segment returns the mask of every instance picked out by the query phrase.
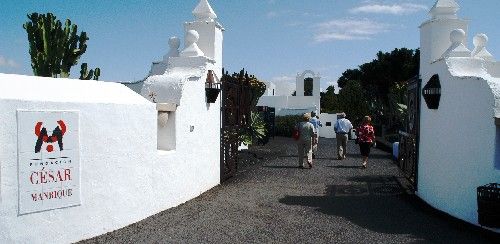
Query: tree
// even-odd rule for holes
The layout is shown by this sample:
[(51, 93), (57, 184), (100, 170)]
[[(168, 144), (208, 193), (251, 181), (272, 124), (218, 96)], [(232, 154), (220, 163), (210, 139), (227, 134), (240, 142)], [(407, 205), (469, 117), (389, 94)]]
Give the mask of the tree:
[(370, 102), (365, 98), (363, 89), (359, 81), (350, 81), (346, 83), (343, 89), (341, 89), (338, 95), (338, 102), (339, 110), (344, 112), (347, 114), (351, 121), (355, 122), (355, 124), (360, 121), (364, 116), (369, 114), (369, 110)]
[[(67, 19), (63, 27), (61, 22), (52, 13), (42, 14), (35, 13), (27, 14), (29, 20), (23, 26), (27, 33), (29, 44), (29, 53), (31, 57), (32, 67), (34, 75), (48, 77), (57, 77), (66, 78), (70, 76), (71, 67), (77, 64), (79, 59), (86, 51), (88, 38), (86, 32), (82, 32), (78, 35), (78, 30), (77, 25), (73, 24)], [(81, 79), (93, 79), (97, 80), (100, 74), (100, 68), (93, 70), (87, 71), (87, 63), (81, 65)]]
[(321, 112), (328, 113), (340, 112), (337, 110), (339, 109), (336, 101), (337, 99), (335, 92), (335, 87), (333, 86), (329, 86), (326, 90), (325, 92), (321, 92), (320, 94)]
[(341, 77), (339, 78), (337, 82), (339, 87), (342, 88), (350, 81), (353, 80), (360, 80), (361, 78), (361, 71), (358, 69), (347, 69), (347, 70), (343, 72)]
[(229, 75), (229, 72), (222, 70), (223, 75), (222, 80), (225, 82), (231, 82), (237, 84), (244, 84), (248, 85), (248, 88), (244, 87), (246, 92), (240, 94), (239, 109), (247, 123), (246, 125), (241, 127), (238, 131), (238, 139), (248, 145), (252, 144), (252, 142), (259, 140), (263, 140), (267, 133), (267, 127), (261, 115), (256, 110), (256, 106), (261, 96), (265, 93), (266, 89), (265, 83), (261, 81), (253, 75), (249, 75), (243, 68), (239, 73), (233, 73), (233, 75)]
[(367, 105), (369, 109), (369, 114), (373, 115), (375, 123), (379, 125), (383, 124), (390, 130), (395, 131), (404, 124), (403, 120), (405, 116), (404, 103), (404, 97), (406, 89), (406, 82), (419, 73), (419, 62), (420, 54), (419, 49), (414, 50), (405, 48), (397, 49), (397, 48), (390, 52), (378, 52), (375, 59), (370, 62), (361, 65), (356, 69), (347, 69), (338, 80), (339, 87), (343, 90), (353, 81), (359, 82), (362, 89), (362, 95), (367, 101)]

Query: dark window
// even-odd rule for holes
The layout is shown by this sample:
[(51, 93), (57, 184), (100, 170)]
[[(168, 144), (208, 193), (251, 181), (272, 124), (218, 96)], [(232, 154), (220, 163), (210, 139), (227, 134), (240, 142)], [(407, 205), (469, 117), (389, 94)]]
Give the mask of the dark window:
[(331, 122), (326, 122), (326, 126), (331, 126)]

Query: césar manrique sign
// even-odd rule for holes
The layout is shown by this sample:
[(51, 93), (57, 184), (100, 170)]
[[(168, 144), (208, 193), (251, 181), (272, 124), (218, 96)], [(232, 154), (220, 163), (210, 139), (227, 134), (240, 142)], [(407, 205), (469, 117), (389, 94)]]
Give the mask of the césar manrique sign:
[(80, 205), (80, 163), (79, 140), (79, 113), (75, 111), (35, 111), (17, 110), (18, 134), (18, 171), (19, 193), (19, 215)]

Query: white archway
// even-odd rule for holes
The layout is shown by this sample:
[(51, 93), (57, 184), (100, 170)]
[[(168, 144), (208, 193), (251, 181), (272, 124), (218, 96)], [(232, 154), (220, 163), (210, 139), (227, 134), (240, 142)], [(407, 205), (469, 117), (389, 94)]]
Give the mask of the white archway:
[(296, 96), (304, 96), (304, 81), (306, 77), (306, 75), (311, 75), (313, 80), (313, 87), (312, 96), (317, 97), (315, 96), (320, 97), (320, 79), (319, 74), (317, 74), (311, 70), (306, 70), (300, 74), (298, 72), (296, 79)]

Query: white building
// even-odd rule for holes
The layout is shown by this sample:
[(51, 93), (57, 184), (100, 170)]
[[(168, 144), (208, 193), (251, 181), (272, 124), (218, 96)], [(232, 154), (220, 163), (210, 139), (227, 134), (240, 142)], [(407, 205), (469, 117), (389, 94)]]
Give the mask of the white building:
[[(274, 107), (276, 110), (276, 115), (278, 116), (303, 114), (304, 113), (314, 111), (318, 114), (320, 113), (320, 81), (321, 77), (310, 70), (307, 70), (300, 74), (297, 74), (296, 81), (296, 96), (292, 96), (292, 93), (283, 95), (283, 91), (277, 90), (277, 86), (271, 82), (266, 82), (267, 89), (265, 94), (259, 99), (258, 106), (263, 106)], [(312, 78), (313, 81), (312, 96), (304, 96), (304, 83), (306, 78)]]
[(164, 67), (154, 67), (154, 74), (162, 73), (159, 68), (165, 69), (163, 74), (150, 76), (144, 83), (142, 90), (147, 99), (122, 85), (110, 82), (76, 80), (0, 74), (0, 177), (0, 243), (69, 243), (92, 237), (118, 229), (185, 202), (218, 185), (220, 180), (220, 98), (213, 104), (205, 102), (205, 81), (209, 70), (220, 76), (222, 64), (222, 27), (214, 20), (215, 14), (206, 0), (202, 0), (193, 12), (195, 20), (184, 25), (186, 32), (186, 46), (177, 56), (173, 50)]
[[(476, 34), (474, 38), (472, 52), (467, 44), (468, 22), (456, 16), (460, 6), (453, 0), (438, 0), (430, 12), (431, 18), (420, 25), (421, 37), (421, 75), (424, 98), (421, 103), (420, 133), (417, 195), (430, 205), (455, 217), (479, 226), (478, 219), (477, 187), (490, 183), (500, 183), (500, 65), (487, 50), (488, 37), (484, 34)], [(491, 229), (499, 233), (500, 229)]]

